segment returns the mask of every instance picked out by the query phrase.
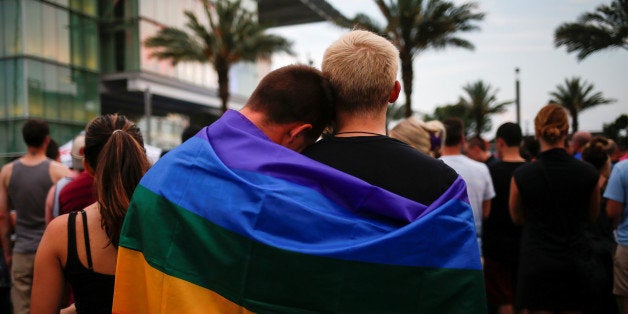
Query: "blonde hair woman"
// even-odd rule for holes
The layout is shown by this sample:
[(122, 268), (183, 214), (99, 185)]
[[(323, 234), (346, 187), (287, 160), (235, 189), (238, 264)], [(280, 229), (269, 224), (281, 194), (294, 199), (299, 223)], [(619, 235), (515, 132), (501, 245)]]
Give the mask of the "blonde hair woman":
[(425, 154), (429, 155), (436, 158), (440, 157), (440, 148), (445, 139), (445, 130), (443, 125), (440, 121), (434, 120), (426, 122), (422, 121), (415, 117), (409, 117), (400, 122), (389, 132), (389, 136), (404, 142)]

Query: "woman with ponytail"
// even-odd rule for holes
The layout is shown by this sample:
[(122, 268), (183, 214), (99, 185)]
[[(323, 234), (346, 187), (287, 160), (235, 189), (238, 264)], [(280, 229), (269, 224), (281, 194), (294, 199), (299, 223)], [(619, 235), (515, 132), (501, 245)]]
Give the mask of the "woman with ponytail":
[(57, 217), (48, 225), (37, 252), (31, 304), (31, 313), (59, 313), (66, 293), (66, 282), (71, 286), (75, 302), (74, 306), (64, 310), (82, 313), (111, 313), (118, 244), (120, 232), (129, 202), (135, 188), (150, 165), (144, 149), (142, 136), (138, 127), (124, 116), (117, 114), (99, 116), (87, 124), (85, 138), (85, 169), (94, 175), (97, 194), (97, 202), (80, 211)]
[(593, 292), (588, 289), (593, 286), (595, 278), (591, 278), (591, 267), (595, 265), (594, 253), (585, 233), (588, 224), (594, 221), (599, 211), (600, 196), (598, 182), (598, 173), (593, 166), (575, 159), (566, 152), (564, 144), (569, 129), (567, 114), (562, 106), (550, 103), (541, 109), (534, 120), (536, 137), (540, 140), (541, 150), (537, 161), (522, 166), (515, 171), (513, 176), (509, 201), (511, 217), (515, 223), (523, 224), (516, 292), (516, 309), (526, 309), (531, 313), (580, 313), (589, 306)]

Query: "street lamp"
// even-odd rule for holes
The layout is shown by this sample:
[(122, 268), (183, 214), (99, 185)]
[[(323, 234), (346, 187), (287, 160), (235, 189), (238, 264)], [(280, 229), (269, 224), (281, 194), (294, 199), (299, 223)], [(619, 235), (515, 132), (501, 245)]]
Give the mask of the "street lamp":
[(520, 101), (520, 70), (517, 66), (515, 69), (515, 88), (516, 96), (515, 100), (516, 108), (516, 120), (517, 124), (521, 126), (521, 122)]

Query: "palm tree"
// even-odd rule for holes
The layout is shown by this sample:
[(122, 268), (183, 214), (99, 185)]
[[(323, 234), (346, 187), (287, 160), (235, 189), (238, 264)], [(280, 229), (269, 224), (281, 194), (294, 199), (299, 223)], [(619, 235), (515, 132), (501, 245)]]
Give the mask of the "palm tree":
[(462, 119), (465, 129), (464, 133), (465, 135), (469, 134), (469, 126), (472, 124), (469, 118), (468, 109), (464, 104), (458, 103), (453, 104), (447, 104), (439, 106), (435, 108), (432, 114), (427, 114), (423, 117), (425, 121), (434, 120), (443, 121), (449, 118), (456, 117)]
[(607, 48), (619, 48), (628, 49), (628, 0), (613, 0), (610, 6), (606, 5), (602, 5), (597, 7), (595, 12), (582, 14), (575, 23), (564, 23), (555, 30), (555, 47), (566, 46), (568, 52), (578, 52), (577, 57), (579, 62), (591, 54)]
[(506, 108), (504, 107), (514, 102), (512, 101), (497, 102), (497, 98), (496, 95), (499, 89), (493, 89), (491, 85), (480, 80), (473, 83), (469, 83), (462, 88), (466, 93), (467, 98), (460, 97), (459, 104), (467, 108), (467, 114), (471, 123), (470, 128), (474, 129), (474, 135), (479, 136), (485, 131), (489, 130), (491, 126), (491, 122), (490, 115), (503, 112)]
[(473, 2), (465, 3), (457, 6), (452, 2), (444, 0), (374, 0), (387, 22), (386, 27), (381, 27), (370, 16), (360, 13), (350, 20), (335, 21), (341, 26), (351, 28), (357, 26), (387, 36), (399, 50), (403, 85), (406, 102), (405, 107), (405, 117), (412, 116), (412, 96), (414, 74), (413, 63), (415, 56), (428, 49), (442, 49), (453, 46), (473, 50), (474, 46), (468, 41), (456, 36), (459, 32), (466, 32), (480, 29), (473, 23), (484, 19), (484, 13), (476, 12), (478, 5)]
[(188, 20), (186, 26), (192, 33), (173, 27), (162, 28), (156, 35), (149, 38), (144, 42), (146, 47), (157, 48), (151, 53), (152, 57), (171, 60), (174, 66), (179, 62), (211, 62), (218, 76), (219, 96), (221, 100), (221, 109), (223, 113), (227, 110), (229, 97), (229, 72), (232, 65), (242, 61), (255, 61), (259, 58), (268, 57), (274, 52), (284, 51), (291, 54), (291, 43), (282, 37), (264, 33), (265, 27), (258, 23), (253, 13), (246, 10), (241, 6), (241, 0), (201, 0), (208, 20), (207, 27), (199, 22), (195, 14), (189, 10), (184, 12)]
[(581, 81), (579, 77), (575, 77), (571, 79), (565, 79), (564, 85), (558, 85), (556, 91), (550, 93), (551, 98), (550, 102), (556, 103), (562, 105), (569, 113), (572, 119), (572, 132), (577, 132), (579, 127), (578, 118), (578, 114), (587, 109), (600, 105), (615, 102), (615, 100), (604, 98), (602, 92), (593, 92), (594, 85), (586, 81)]

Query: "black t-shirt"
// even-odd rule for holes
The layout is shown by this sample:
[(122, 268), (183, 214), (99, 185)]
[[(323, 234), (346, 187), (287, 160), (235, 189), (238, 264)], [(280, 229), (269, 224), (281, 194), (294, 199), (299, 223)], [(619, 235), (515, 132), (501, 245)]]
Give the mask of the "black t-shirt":
[(491, 201), (491, 209), (489, 217), (483, 221), (482, 242), (483, 247), (482, 251), (484, 256), (500, 262), (514, 264), (517, 260), (519, 245), (521, 234), (521, 227), (514, 224), (510, 216), (509, 209), (509, 200), (510, 184), (513, 172), (526, 162), (512, 162), (498, 161), (489, 166), (489, 168), (496, 195)]
[(363, 136), (361, 137), (328, 137), (307, 148), (303, 153), (304, 155), (361, 179), (371, 184), (425, 205), (429, 205), (445, 192), (459, 175), (443, 162), (422, 153), (401, 141), (384, 136)]

